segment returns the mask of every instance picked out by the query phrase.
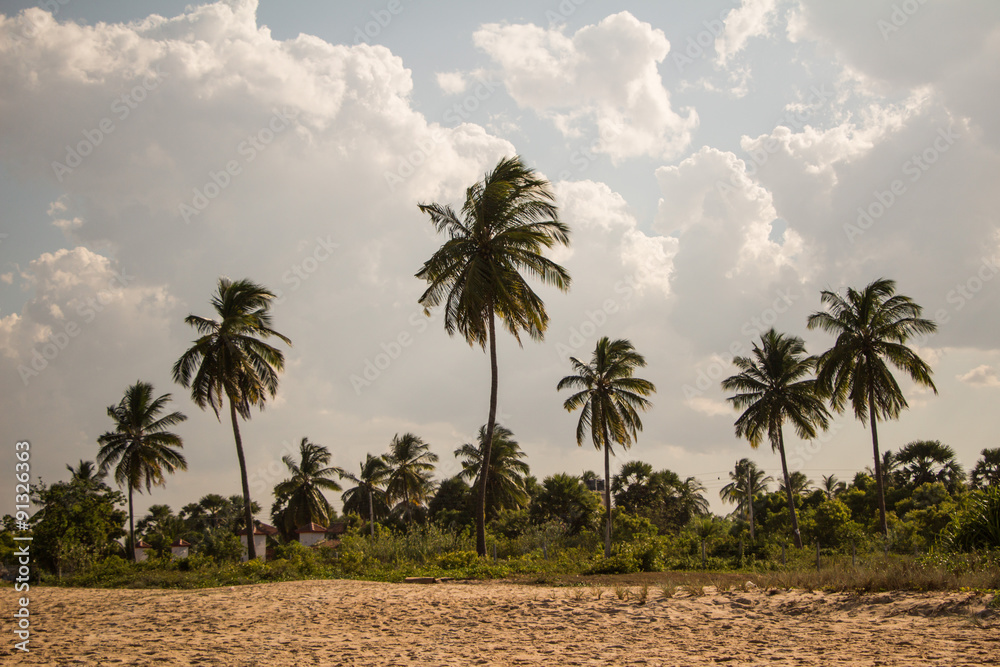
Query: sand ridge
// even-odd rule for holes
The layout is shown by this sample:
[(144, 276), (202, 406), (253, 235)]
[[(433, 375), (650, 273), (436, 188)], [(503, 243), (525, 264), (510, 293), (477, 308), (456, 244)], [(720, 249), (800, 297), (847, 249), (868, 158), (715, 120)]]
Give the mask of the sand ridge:
[(985, 609), (986, 597), (970, 593), (903, 593), (860, 595), (797, 591), (717, 591), (707, 586), (699, 596), (681, 590), (668, 599), (656, 586), (648, 586), (646, 602), (641, 601), (641, 587), (611, 587), (542, 587), (488, 582), (415, 585), (321, 580), (182, 591), (32, 588), (33, 633), (30, 654), (15, 653), (10, 641), (0, 648), (0, 660), (7, 664), (46, 665), (581, 665), (977, 665), (1000, 664), (1000, 618)]

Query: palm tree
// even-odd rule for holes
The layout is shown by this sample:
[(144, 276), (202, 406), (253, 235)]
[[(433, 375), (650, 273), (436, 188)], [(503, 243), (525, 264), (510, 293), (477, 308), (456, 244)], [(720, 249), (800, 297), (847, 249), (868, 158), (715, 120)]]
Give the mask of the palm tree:
[(903, 483), (913, 489), (926, 483), (941, 482), (947, 487), (950, 493), (955, 493), (965, 480), (965, 474), (953, 448), (936, 441), (915, 441), (903, 446), (894, 457), (901, 467), (901, 478)]
[(590, 364), (585, 364), (572, 356), (570, 360), (577, 375), (566, 376), (558, 383), (557, 390), (573, 388), (581, 389), (563, 403), (567, 412), (582, 407), (576, 433), (577, 445), (582, 445), (586, 429), (590, 429), (592, 442), (598, 450), (605, 449), (605, 558), (610, 557), (611, 519), (610, 474), (610, 453), (614, 442), (628, 449), (642, 426), (637, 410), (645, 410), (652, 406), (644, 397), (655, 393), (655, 386), (649, 381), (633, 377), (635, 369), (645, 367), (645, 360), (626, 339), (612, 341), (603, 336), (597, 343)]
[(815, 358), (806, 356), (804, 344), (801, 338), (779, 334), (772, 328), (761, 335), (760, 345), (754, 344), (751, 357), (735, 357), (732, 362), (741, 372), (722, 381), (722, 389), (739, 392), (727, 399), (737, 410), (744, 410), (734, 425), (737, 436), (747, 438), (755, 450), (766, 435), (773, 451), (777, 451), (780, 457), (793, 534), (796, 547), (802, 547), (791, 484), (786, 459), (783, 435), (783, 424), (787, 419), (794, 425), (797, 435), (802, 438), (815, 438), (817, 425), (824, 429), (829, 425), (828, 413), (815, 389), (815, 379), (809, 378), (815, 366)]
[(1000, 448), (984, 448), (981, 452), (981, 458), (974, 467), (971, 474), (970, 481), (972, 487), (983, 489), (992, 486), (1000, 486)]
[(368, 513), (371, 536), (375, 535), (375, 520), (377, 514), (383, 516), (388, 513), (387, 495), (383, 487), (388, 480), (391, 470), (383, 457), (368, 454), (365, 462), (360, 464), (360, 474), (356, 476), (345, 472), (343, 477), (357, 485), (347, 490), (342, 494), (344, 512), (354, 512), (361, 514), (362, 507), (366, 508)]
[[(789, 474), (790, 490), (793, 497), (804, 496), (813, 483), (805, 474), (799, 471), (794, 471)], [(783, 481), (779, 483), (779, 493), (788, 493), (789, 489)]]
[(838, 481), (837, 477), (833, 474), (822, 476), (822, 483), (819, 488), (825, 493), (827, 499), (832, 500), (838, 495), (846, 490), (846, 485), (843, 481)]
[(895, 281), (879, 278), (860, 291), (849, 288), (845, 297), (825, 289), (821, 294), (821, 301), (828, 309), (809, 315), (808, 329), (819, 328), (837, 336), (834, 346), (819, 358), (817, 382), (835, 410), (842, 413), (849, 401), (857, 419), (864, 424), (870, 422), (882, 534), (888, 536), (883, 475), (881, 465), (877, 431), (877, 419), (895, 419), (908, 404), (887, 363), (904, 372), (916, 383), (930, 388), (937, 394), (929, 365), (905, 344), (912, 336), (936, 332), (935, 322), (919, 317), (923, 309), (909, 298), (895, 293)]
[(772, 476), (766, 475), (751, 459), (743, 458), (736, 463), (734, 470), (728, 474), (732, 481), (720, 489), (720, 497), (723, 501), (736, 504), (736, 509), (749, 523), (751, 539), (755, 538), (755, 532), (753, 512), (753, 504), (755, 496), (768, 491), (768, 484), (774, 481)]
[(102, 476), (117, 463), (114, 475), (116, 483), (128, 489), (130, 541), (130, 557), (134, 559), (135, 532), (134, 521), (133, 492), (144, 487), (150, 493), (152, 485), (165, 486), (165, 474), (188, 469), (184, 456), (175, 450), (184, 447), (181, 438), (167, 429), (187, 419), (179, 410), (160, 417), (171, 396), (169, 392), (154, 399), (152, 385), (140, 380), (126, 389), (124, 396), (118, 404), (107, 408), (107, 414), (114, 422), (114, 430), (103, 434), (98, 439), (100, 447), (96, 461)]
[(292, 534), (296, 527), (310, 523), (317, 523), (327, 528), (335, 514), (323, 491), (341, 492), (341, 486), (333, 479), (334, 475), (343, 476), (344, 472), (340, 467), (328, 466), (332, 454), (325, 446), (309, 442), (304, 436), (300, 443), (300, 459), (297, 464), (290, 455), (283, 456), (282, 460), (291, 473), (292, 477), (275, 485), (274, 494), (281, 502), (280, 513), (286, 538)]
[(680, 483), (677, 488), (683, 511), (690, 516), (704, 516), (709, 514), (709, 504), (704, 495), (706, 488), (697, 478), (690, 476)]
[(421, 505), (429, 496), (431, 489), (431, 473), (435, 468), (434, 463), (438, 461), (438, 456), (429, 451), (429, 445), (413, 433), (406, 433), (401, 436), (395, 435), (390, 445), (390, 450), (385, 458), (389, 468), (386, 491), (391, 502), (400, 502), (399, 507), (408, 520), (412, 520), (413, 510)]
[[(470, 345), (489, 346), (491, 373), (490, 399), (481, 478), (488, 481), (497, 405), (498, 371), (496, 348), (496, 317), (521, 344), (520, 332), (526, 331), (532, 339), (541, 340), (547, 327), (548, 317), (542, 300), (525, 281), (522, 272), (567, 292), (571, 281), (567, 270), (541, 255), (545, 248), (569, 243), (569, 228), (557, 220), (557, 208), (548, 182), (523, 164), (520, 157), (503, 158), (480, 182), (467, 189), (461, 217), (449, 206), (435, 203), (419, 205), (420, 210), (428, 214), (437, 231), (448, 233), (448, 239), (423, 266), (416, 276), (428, 282), (429, 286), (419, 299), (426, 309), (445, 303), (444, 325), (450, 336), (458, 331)], [(487, 483), (480, 487), (476, 512), (477, 528), (477, 552), (481, 557), (486, 555), (485, 518)]]
[(72, 474), (71, 483), (78, 483), (87, 488), (96, 488), (100, 486), (106, 476), (106, 472), (101, 471), (92, 461), (88, 461), (80, 460), (77, 466), (66, 465), (66, 469)]
[[(244, 507), (244, 525), (253, 530), (253, 518), (243, 445), (238, 424), (238, 416), (248, 421), (253, 406), (263, 409), (268, 396), (275, 396), (278, 385), (278, 372), (284, 368), (284, 357), (281, 351), (259, 339), (275, 337), (289, 345), (291, 341), (271, 327), (270, 304), (275, 295), (264, 287), (245, 279), (234, 281), (224, 277), (220, 279), (211, 303), (219, 320), (190, 315), (184, 321), (195, 328), (200, 336), (173, 366), (173, 379), (186, 388), (190, 386), (192, 399), (202, 410), (210, 405), (219, 420), (225, 397), (229, 399), (230, 413), (242, 483)], [(248, 539), (248, 559), (256, 559), (254, 540)]]
[[(495, 424), (493, 442), (490, 450), (491, 460), (488, 466), (490, 472), (487, 491), (487, 514), (490, 519), (494, 518), (501, 509), (515, 509), (525, 507), (530, 499), (524, 485), (525, 479), (530, 473), (529, 465), (522, 460), (525, 456), (510, 430), (500, 424)], [(483, 468), (482, 462), (487, 426), (483, 425), (479, 430), (477, 444), (467, 443), (454, 451), (455, 457), (461, 457), (463, 470), (458, 476), (466, 480), (475, 480), (475, 485), (482, 483), (479, 475)]]

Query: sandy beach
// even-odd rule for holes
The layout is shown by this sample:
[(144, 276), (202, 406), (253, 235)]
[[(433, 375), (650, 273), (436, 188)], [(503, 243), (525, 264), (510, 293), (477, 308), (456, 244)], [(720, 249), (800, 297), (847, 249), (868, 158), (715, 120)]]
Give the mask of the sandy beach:
[(596, 586), (572, 588), (493, 583), (392, 584), (349, 581), (304, 581), (188, 591), (33, 588), (31, 592), (32, 634), (30, 654), (14, 653), (9, 635), (0, 653), (5, 664), (50, 665), (608, 665), (977, 665), (1000, 664), (1000, 616), (994, 610), (983, 613), (988, 597), (969, 593), (902, 593), (859, 595), (796, 591), (718, 591), (707, 586), (698, 596), (681, 589), (669, 598), (653, 585), (642, 602), (641, 587)]

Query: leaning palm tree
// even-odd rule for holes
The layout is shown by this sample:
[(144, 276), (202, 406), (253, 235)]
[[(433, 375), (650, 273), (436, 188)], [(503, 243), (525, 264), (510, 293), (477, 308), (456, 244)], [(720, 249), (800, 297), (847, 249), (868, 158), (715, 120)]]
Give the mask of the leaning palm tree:
[(401, 436), (397, 434), (392, 440), (389, 453), (385, 457), (390, 470), (387, 477), (386, 491), (391, 501), (398, 502), (401, 513), (405, 515), (408, 521), (412, 519), (413, 511), (422, 505), (431, 492), (431, 474), (435, 468), (434, 463), (438, 461), (438, 456), (429, 451), (429, 445), (413, 433), (406, 433)]
[[(500, 424), (495, 425), (492, 447), (490, 448), (491, 460), (488, 466), (490, 472), (487, 491), (487, 514), (490, 519), (494, 518), (501, 509), (516, 509), (525, 507), (528, 503), (529, 497), (525, 488), (525, 479), (530, 473), (529, 465), (522, 460), (525, 456), (510, 430)], [(487, 426), (483, 425), (479, 430), (477, 444), (467, 443), (454, 451), (455, 456), (460, 457), (463, 469), (459, 477), (468, 480), (475, 480), (476, 485), (483, 483), (479, 475), (483, 468), (482, 462)]]
[(731, 482), (722, 487), (720, 491), (720, 498), (725, 502), (736, 504), (736, 512), (742, 515), (749, 523), (751, 539), (755, 537), (754, 506), (754, 499), (757, 495), (768, 491), (768, 484), (774, 481), (772, 477), (759, 468), (755, 462), (744, 457), (736, 463), (733, 471), (729, 472)]
[[(557, 220), (557, 210), (549, 183), (516, 157), (503, 159), (479, 182), (467, 189), (461, 216), (449, 206), (435, 203), (419, 205), (420, 210), (428, 214), (437, 231), (447, 233), (448, 239), (423, 266), (416, 276), (428, 282), (429, 286), (419, 299), (426, 311), (443, 303), (445, 307), (444, 326), (451, 336), (457, 331), (471, 346), (489, 347), (491, 374), (490, 399), (482, 470), (478, 477), (488, 481), (498, 394), (498, 369), (496, 347), (496, 318), (521, 343), (520, 332), (527, 332), (532, 339), (541, 340), (548, 325), (548, 317), (543, 302), (526, 281), (522, 273), (535, 277), (564, 291), (568, 290), (571, 280), (567, 270), (542, 255), (544, 249), (569, 242), (569, 227)], [(486, 555), (485, 520), (487, 484), (480, 486), (476, 510), (477, 530), (477, 553)]]
[(834, 346), (819, 358), (817, 381), (824, 394), (829, 396), (833, 408), (840, 413), (850, 404), (857, 419), (864, 424), (870, 422), (882, 534), (888, 536), (883, 475), (878, 444), (877, 419), (895, 419), (908, 404), (888, 365), (904, 372), (916, 383), (930, 388), (936, 393), (929, 365), (905, 344), (912, 336), (932, 333), (937, 330), (934, 321), (921, 318), (922, 308), (909, 298), (895, 293), (895, 281), (879, 278), (859, 291), (849, 288), (845, 297), (825, 289), (821, 294), (821, 301), (828, 309), (809, 315), (808, 329), (819, 328), (837, 336)]
[[(201, 335), (173, 366), (173, 379), (186, 388), (190, 386), (192, 400), (201, 408), (211, 407), (219, 420), (225, 398), (229, 401), (230, 413), (242, 483), (244, 510), (244, 525), (253, 531), (253, 518), (243, 445), (238, 424), (238, 417), (249, 420), (253, 406), (263, 409), (269, 395), (275, 397), (278, 385), (278, 372), (284, 368), (284, 357), (281, 351), (261, 340), (274, 337), (289, 345), (291, 341), (271, 327), (270, 305), (275, 295), (264, 287), (245, 279), (234, 281), (224, 277), (219, 279), (217, 290), (211, 301), (218, 320), (189, 315), (184, 320)], [(256, 559), (254, 540), (248, 539), (248, 559)]]
[(646, 365), (644, 357), (636, 352), (630, 341), (623, 339), (612, 341), (603, 336), (597, 343), (590, 363), (585, 364), (574, 357), (569, 359), (577, 375), (566, 376), (558, 383), (557, 390), (568, 388), (581, 390), (564, 401), (564, 408), (569, 411), (582, 408), (576, 431), (577, 444), (581, 446), (589, 427), (594, 446), (599, 450), (603, 448), (605, 464), (605, 557), (610, 557), (611, 544), (610, 456), (613, 442), (628, 449), (643, 426), (637, 410), (647, 410), (652, 404), (644, 397), (656, 392), (653, 383), (633, 376), (635, 370)]
[(779, 334), (772, 328), (761, 335), (760, 345), (754, 344), (751, 357), (735, 357), (732, 362), (741, 372), (722, 381), (722, 389), (738, 392), (728, 399), (735, 409), (744, 411), (734, 424), (737, 437), (746, 437), (755, 450), (766, 436), (773, 450), (779, 453), (795, 546), (801, 549), (802, 543), (795, 508), (793, 486), (790, 481), (783, 438), (783, 423), (788, 420), (794, 425), (797, 435), (803, 438), (814, 438), (818, 428), (828, 428), (829, 416), (822, 399), (815, 391), (815, 379), (809, 378), (815, 366), (815, 358), (806, 356), (804, 344), (801, 338)]
[(375, 517), (388, 514), (388, 506), (387, 497), (384, 487), (392, 471), (389, 467), (384, 457), (368, 454), (366, 460), (360, 466), (360, 474), (356, 476), (345, 472), (343, 478), (355, 483), (354, 487), (347, 489), (342, 495), (344, 512), (354, 512), (361, 514), (362, 507), (367, 510), (371, 535), (375, 536)]
[(168, 429), (188, 418), (179, 411), (160, 416), (172, 396), (168, 393), (153, 399), (153, 387), (149, 383), (138, 381), (126, 389), (124, 396), (118, 404), (107, 408), (107, 414), (114, 422), (114, 430), (105, 433), (97, 439), (100, 446), (97, 457), (97, 464), (103, 477), (113, 465), (115, 482), (128, 489), (130, 541), (130, 557), (134, 559), (135, 534), (133, 492), (144, 487), (148, 493), (154, 485), (165, 486), (165, 474), (188, 469), (184, 456), (176, 450), (183, 447), (182, 439)]
[(341, 468), (329, 465), (331, 454), (328, 448), (318, 444), (311, 443), (304, 436), (300, 443), (299, 462), (295, 461), (291, 455), (285, 455), (282, 460), (291, 473), (291, 477), (277, 484), (274, 489), (275, 496), (283, 501), (280, 514), (286, 536), (292, 535), (296, 527), (310, 523), (317, 523), (327, 528), (335, 514), (323, 491), (340, 492), (341, 488), (333, 476), (343, 476), (344, 472)]
[(975, 464), (970, 477), (970, 484), (973, 488), (980, 489), (984, 489), (993, 486), (1000, 486), (1000, 448), (985, 448), (981, 450), (981, 459)]

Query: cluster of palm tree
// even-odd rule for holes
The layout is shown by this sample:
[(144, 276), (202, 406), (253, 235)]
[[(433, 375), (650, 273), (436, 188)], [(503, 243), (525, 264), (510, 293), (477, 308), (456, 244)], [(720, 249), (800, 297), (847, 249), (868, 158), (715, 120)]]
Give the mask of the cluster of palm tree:
[(849, 288), (845, 296), (824, 289), (820, 299), (827, 309), (808, 316), (808, 329), (818, 328), (836, 335), (835, 345), (819, 357), (807, 356), (802, 338), (776, 332), (773, 328), (761, 335), (760, 345), (754, 344), (751, 357), (735, 357), (733, 362), (741, 372), (721, 382), (724, 390), (738, 392), (728, 399), (737, 410), (744, 410), (735, 423), (737, 437), (746, 437), (755, 449), (766, 434), (773, 451), (779, 452), (795, 545), (802, 546), (796, 515), (794, 487), (787, 467), (782, 427), (786, 420), (792, 422), (799, 437), (812, 438), (829, 425), (830, 414), (825, 404), (841, 413), (850, 405), (856, 417), (871, 428), (881, 532), (888, 536), (885, 502), (885, 477), (878, 443), (877, 420), (897, 418), (907, 402), (889, 366), (904, 372), (916, 383), (935, 390), (929, 366), (905, 344), (912, 336), (933, 333), (937, 325), (920, 317), (922, 309), (908, 297), (896, 294), (895, 281), (879, 278), (859, 291)]

